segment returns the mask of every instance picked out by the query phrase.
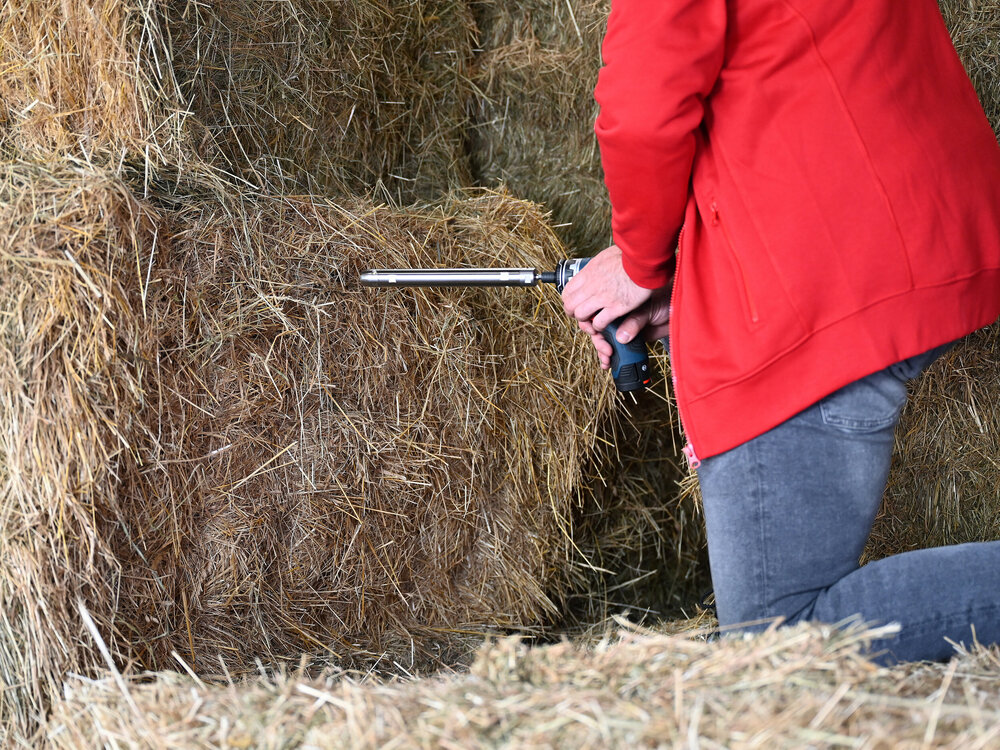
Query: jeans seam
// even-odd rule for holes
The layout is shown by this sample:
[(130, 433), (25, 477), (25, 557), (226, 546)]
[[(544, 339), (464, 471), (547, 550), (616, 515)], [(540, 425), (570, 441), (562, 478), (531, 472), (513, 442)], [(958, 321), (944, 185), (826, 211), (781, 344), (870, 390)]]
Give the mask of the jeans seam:
[(859, 432), (879, 431), (897, 422), (899, 414), (892, 416), (875, 420), (866, 420), (829, 416), (825, 410), (821, 410), (821, 414), (823, 421), (827, 426), (836, 427)]
[(766, 535), (767, 524), (764, 515), (764, 497), (761, 468), (756, 444), (750, 443), (750, 466), (753, 476), (752, 484), (756, 509), (756, 518), (758, 529), (758, 541), (761, 551), (759, 568), (757, 572), (759, 581), (758, 590), (761, 598), (758, 602), (758, 611), (766, 615), (769, 614), (770, 595), (767, 572), (769, 567), (768, 550)]

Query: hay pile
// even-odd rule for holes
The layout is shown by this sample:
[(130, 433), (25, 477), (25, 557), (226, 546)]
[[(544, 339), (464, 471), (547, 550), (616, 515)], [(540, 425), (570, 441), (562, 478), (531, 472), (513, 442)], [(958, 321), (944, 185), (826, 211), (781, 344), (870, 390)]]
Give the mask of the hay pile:
[(47, 729), (47, 740), (56, 749), (98, 745), (177, 748), (258, 747), (372, 748), (377, 747), (733, 747), (799, 748), (804, 746), (978, 748), (995, 746), (1000, 736), (1000, 652), (979, 649), (945, 665), (915, 664), (885, 670), (864, 659), (865, 644), (879, 633), (798, 627), (745, 640), (705, 641), (703, 635), (619, 634), (592, 646), (565, 643), (539, 649), (509, 638), (481, 649), (470, 674), (412, 682), (361, 682), (344, 676), (323, 681), (282, 678), (231, 685), (208, 685), (177, 674), (159, 676), (155, 683), (129, 682), (127, 702), (113, 679), (70, 681)]
[(566, 624), (571, 630), (606, 621), (612, 615), (623, 615), (640, 622), (687, 616), (711, 589), (701, 508), (681, 448), (683, 444), (675, 407), (667, 391), (669, 363), (661, 344), (650, 344), (654, 383), (636, 402), (622, 398), (615, 417), (600, 434), (593, 453), (593, 462), (585, 471), (585, 485), (574, 533), (576, 546), (583, 556), (578, 566), (582, 577), (568, 602)]
[(8, 165), (0, 177), (0, 515), (0, 669), (8, 686), (1, 701), (5, 719), (28, 725), (67, 670), (84, 671), (99, 662), (76, 610), (78, 598), (90, 610), (118, 663), (144, 669), (167, 669), (176, 650), (195, 670), (218, 669), (220, 657), (233, 674), (308, 654), (342, 660), (389, 653), (399, 662), (448, 661), (437, 648), (458, 636), (490, 628), (529, 627), (553, 616), (567, 585), (572, 509), (597, 424), (611, 403), (609, 384), (587, 356), (585, 337), (574, 335), (552, 290), (370, 290), (357, 287), (357, 272), (368, 265), (545, 264), (562, 249), (534, 207), (494, 193), (460, 197), (420, 212), (314, 199), (244, 199), (206, 184), (184, 185), (144, 202), (114, 175), (65, 163), (56, 170), (37, 164)]
[(1000, 47), (1000, 4), (995, 0), (939, 0), (939, 5), (951, 33), (952, 39), (975, 87), (985, 111), (996, 130), (1000, 133)]
[(283, 189), (366, 192), (378, 188), (382, 198), (402, 201), (434, 197), (453, 185), (469, 183), (467, 160), (462, 149), (466, 117), (466, 70), (471, 59), (472, 18), (460, 0), (368, 0), (346, 3), (335, 0), (228, 0), (209, 4), (186, 0), (115, 0), (98, 4), (85, 0), (12, 0), (0, 7), (0, 129), (7, 128), (23, 149), (69, 150), (113, 164), (123, 160), (144, 165), (170, 165), (180, 173), (192, 159), (202, 159), (255, 185)]
[(600, 65), (600, 43), (604, 33), (609, 5), (606, 0), (525, 0), (515, 3), (498, 0), (473, 0), (471, 5), (480, 31), (479, 45), (483, 51), (477, 56), (472, 75), (475, 86), (470, 142), (473, 177), (482, 185), (506, 184), (514, 194), (541, 204), (553, 212), (553, 220), (573, 255), (591, 255), (607, 246), (610, 239), (610, 208), (603, 183), (598, 147), (593, 131), (597, 107), (592, 95)]
[[(191, 0), (13, 0), (0, 7), (0, 557), (0, 743), (39, 726), (68, 669), (89, 674), (104, 664), (77, 610), (82, 601), (119, 667), (127, 672), (187, 667), (239, 675), (301, 657), (411, 671), (451, 662), (485, 629), (537, 628), (567, 611), (576, 627), (620, 611), (674, 613), (705, 586), (701, 525), (678, 456), (673, 413), (665, 398), (640, 400), (628, 422), (606, 425), (612, 395), (585, 338), (573, 332), (551, 290), (361, 290), (353, 279), (370, 265), (552, 265), (558, 257), (595, 253), (608, 242), (609, 214), (593, 131), (593, 99), (607, 0), (320, 0), (195, 2)], [(404, 687), (312, 683), (312, 691), (343, 690), (343, 705), (302, 695), (292, 681), (224, 691), (169, 677), (131, 690), (150, 718), (117, 728), (113, 693), (82, 681), (56, 710), (52, 743), (132, 741), (170, 731), (180, 744), (264, 736), (270, 741), (340, 731), (343, 711), (376, 711), (377, 724), (351, 724), (346, 737), (453, 737), (458, 744), (566, 736), (565, 743), (669, 737), (682, 742), (719, 711), (705, 738), (731, 743), (770, 740), (765, 721), (789, 728), (797, 742), (836, 740), (854, 725), (882, 738), (863, 705), (869, 693), (896, 696), (873, 702), (872, 716), (918, 714), (923, 704), (880, 682), (924, 672), (876, 672), (862, 660), (852, 638), (831, 640), (796, 633), (746, 644), (639, 640), (590, 652), (576, 645), (531, 652), (509, 643), (483, 653), (471, 677)], [(995, 508), (995, 331), (939, 367), (911, 408), (900, 438), (912, 475), (894, 474), (889, 495), (961, 515), (938, 523), (942, 542), (997, 536)], [(945, 1), (944, 12), (993, 122), (998, 123), (996, 4)], [(990, 711), (951, 709), (949, 696), (912, 736), (954, 742)], [(903, 528), (879, 526), (873, 542), (884, 555), (929, 539), (920, 521)], [(500, 193), (440, 194), (468, 183), (500, 184), (550, 210), (570, 248), (561, 245), (538, 209)], [(628, 691), (669, 707), (675, 722), (645, 724)], [(536, 722), (561, 696), (584, 720), (564, 711), (548, 728)], [(611, 692), (566, 693), (595, 673)], [(436, 205), (388, 209), (373, 200), (396, 204), (432, 197)], [(738, 693), (747, 684), (760, 685), (777, 703)], [(678, 681), (704, 696), (691, 704), (672, 688)], [(224, 711), (238, 715), (241, 731), (209, 718)], [(252, 708), (265, 708), (273, 724), (253, 724)], [(185, 703), (192, 687), (205, 704)]]

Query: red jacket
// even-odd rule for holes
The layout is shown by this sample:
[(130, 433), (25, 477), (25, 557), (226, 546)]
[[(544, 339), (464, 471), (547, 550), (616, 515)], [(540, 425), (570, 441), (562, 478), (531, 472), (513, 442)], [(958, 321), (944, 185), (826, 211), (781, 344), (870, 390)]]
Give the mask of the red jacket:
[(689, 440), (701, 458), (720, 453), (764, 432), (847, 383), (993, 322), (1000, 314), (1000, 148), (953, 47), (934, 0), (613, 0), (596, 95), (602, 109), (595, 125), (613, 211), (613, 233), (629, 277), (649, 289), (667, 284), (673, 247), (678, 246), (671, 329), (671, 354), (681, 419)]

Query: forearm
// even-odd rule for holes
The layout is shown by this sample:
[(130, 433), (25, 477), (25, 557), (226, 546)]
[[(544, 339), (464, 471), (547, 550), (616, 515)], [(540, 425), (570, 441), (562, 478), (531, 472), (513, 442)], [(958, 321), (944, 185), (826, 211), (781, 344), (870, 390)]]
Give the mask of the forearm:
[(600, 73), (595, 94), (601, 108), (595, 127), (612, 208), (612, 230), (616, 244), (621, 248), (623, 267), (634, 282), (651, 290), (669, 283), (671, 258), (684, 212), (695, 151), (695, 132), (704, 116), (704, 99), (714, 86), (723, 62), (726, 24), (725, 0), (613, 0), (603, 51), (605, 64)]

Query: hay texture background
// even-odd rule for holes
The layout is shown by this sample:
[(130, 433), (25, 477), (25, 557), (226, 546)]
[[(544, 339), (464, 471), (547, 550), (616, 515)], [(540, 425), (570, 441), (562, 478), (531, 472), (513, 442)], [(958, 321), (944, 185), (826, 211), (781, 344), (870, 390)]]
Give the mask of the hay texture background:
[(995, 0), (939, 0), (939, 5), (957, 50), (976, 89), (983, 107), (995, 130), (1000, 132), (1000, 4)]
[(181, 187), (152, 201), (139, 201), (121, 180), (90, 168), (17, 163), (0, 178), (0, 416), (0, 515), (0, 668), (8, 685), (2, 703), (4, 721), (28, 725), (67, 670), (83, 671), (100, 662), (76, 612), (78, 599), (90, 610), (118, 663), (151, 670), (174, 666), (174, 650), (196, 670), (219, 669), (220, 657), (232, 673), (308, 654), (334, 659), (390, 657), (408, 667), (448, 659), (439, 648), (485, 628), (530, 627), (551, 618), (567, 585), (571, 512), (597, 423), (610, 405), (610, 389), (562, 313), (552, 290), (375, 290), (358, 288), (355, 277), (363, 267), (499, 262), (531, 266), (558, 255), (558, 240), (531, 206), (494, 193), (458, 198), (419, 212), (307, 199), (241, 199), (210, 184)]
[(465, 4), (456, 0), (368, 0), (346, 3), (335, 0), (295, 0), (288, 2), (232, 0), (208, 4), (185, 0), (112, 0), (97, 4), (84, 0), (12, 0), (0, 7), (0, 122), (22, 149), (66, 150), (111, 164), (126, 162), (183, 169), (191, 159), (201, 159), (258, 187), (333, 192), (379, 190), (380, 198), (403, 202), (437, 195), (469, 178), (463, 143), (473, 22)]
[[(864, 658), (865, 646), (879, 633), (799, 627), (744, 640), (704, 641), (704, 634), (617, 633), (593, 645), (579, 643), (530, 648), (513, 638), (483, 647), (469, 674), (412, 682), (360, 682), (355, 678), (333, 677), (325, 681), (288, 678), (231, 685), (205, 685), (179, 675), (161, 675), (153, 684), (71, 681), (46, 730), (52, 747), (71, 748), (113, 742), (132, 747), (315, 747), (319, 748), (432, 747), (490, 748), (607, 747), (910, 747), (968, 749), (995, 746), (1000, 736), (1000, 653), (978, 649), (947, 665), (914, 664), (880, 669)], [(135, 712), (122, 694), (127, 690)]]
[(667, 385), (670, 364), (661, 344), (651, 343), (650, 350), (654, 383), (634, 401), (622, 398), (613, 418), (601, 432), (594, 446), (593, 459), (585, 471), (585, 489), (581, 496), (581, 508), (574, 532), (576, 546), (582, 555), (579, 567), (581, 578), (572, 591), (565, 624), (571, 631), (607, 621), (610, 616), (622, 615), (639, 622), (688, 617), (711, 590), (703, 518), (686, 461), (681, 452), (684, 442)]
[(480, 32), (479, 48), (472, 75), (476, 90), (472, 103), (470, 150), (474, 180), (483, 185), (506, 184), (514, 194), (544, 205), (553, 215), (553, 221), (573, 256), (591, 255), (605, 248), (610, 242), (610, 208), (603, 182), (599, 153), (593, 130), (597, 107), (592, 94), (601, 62), (600, 51), (609, 5), (605, 0), (527, 0), (513, 4), (499, 0), (474, 0), (471, 4)]

